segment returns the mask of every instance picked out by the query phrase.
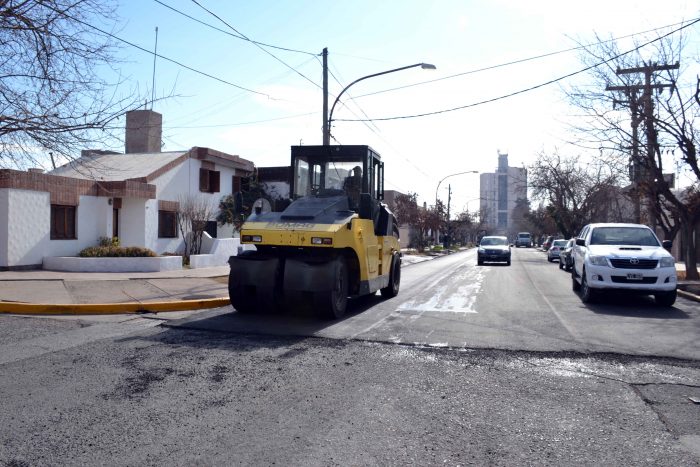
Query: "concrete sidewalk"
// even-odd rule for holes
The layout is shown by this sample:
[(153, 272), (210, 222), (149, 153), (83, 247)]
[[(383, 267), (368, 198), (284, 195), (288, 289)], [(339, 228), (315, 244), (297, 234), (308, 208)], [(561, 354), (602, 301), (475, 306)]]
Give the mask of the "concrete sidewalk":
[(85, 314), (140, 312), (158, 312), (215, 307), (229, 304), (227, 287), (229, 266), (148, 273), (72, 273), (40, 270), (0, 272), (0, 313)]

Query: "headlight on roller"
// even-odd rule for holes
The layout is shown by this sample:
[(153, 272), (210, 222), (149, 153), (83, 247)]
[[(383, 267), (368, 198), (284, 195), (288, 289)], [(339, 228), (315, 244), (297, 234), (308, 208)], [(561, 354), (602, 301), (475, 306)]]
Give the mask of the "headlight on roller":
[(262, 236), (258, 235), (243, 235), (242, 238), (242, 242), (247, 242), (258, 243), (262, 242)]
[(324, 237), (312, 237), (311, 240), (311, 244), (316, 245), (331, 245), (334, 243), (333, 242), (332, 238)]
[(593, 256), (593, 255), (589, 257), (589, 260), (592, 265), (601, 266), (608, 266), (607, 258), (604, 256)]
[(661, 268), (662, 267), (674, 267), (675, 265), (675, 259), (672, 257), (662, 257), (659, 263)]

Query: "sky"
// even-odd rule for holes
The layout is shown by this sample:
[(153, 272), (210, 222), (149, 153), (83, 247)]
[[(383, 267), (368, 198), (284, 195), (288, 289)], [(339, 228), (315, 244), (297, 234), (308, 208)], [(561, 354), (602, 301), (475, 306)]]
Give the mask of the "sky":
[[(510, 166), (529, 166), (543, 150), (573, 155), (581, 149), (566, 147), (571, 138), (568, 122), (577, 112), (567, 102), (562, 89), (577, 82), (586, 84), (583, 74), (526, 92), (518, 93), (583, 69), (578, 51), (568, 51), (503, 67), (499, 65), (569, 49), (604, 38), (621, 37), (700, 18), (700, 4), (687, 0), (600, 1), (570, 2), (543, 0), (345, 0), (327, 1), (121, 0), (114, 35), (143, 49), (153, 51), (158, 27), (156, 71), (152, 54), (122, 42), (118, 67), (126, 82), (145, 95), (159, 98), (152, 108), (163, 115), (163, 150), (179, 150), (201, 145), (251, 160), (259, 167), (289, 165), (290, 145), (322, 145), (322, 48), (328, 48), (329, 78), (329, 107), (343, 87), (364, 76), (418, 63), (432, 63), (436, 70), (413, 68), (363, 80), (348, 89), (333, 113), (332, 144), (367, 144), (377, 151), (385, 163), (385, 188), (418, 195), (419, 202), (434, 203), (436, 194), (445, 203), (451, 188), (451, 213), (478, 210), (479, 176), (475, 174), (451, 175), (466, 171), (495, 172), (499, 152), (508, 154)], [(700, 25), (686, 30), (694, 58), (699, 56)], [(432, 112), (436, 115), (367, 122), (349, 121), (413, 116)], [(517, 95), (478, 105), (473, 104), (512, 94)], [(169, 60), (210, 75), (204, 76)], [(255, 45), (252, 40), (280, 48)]]

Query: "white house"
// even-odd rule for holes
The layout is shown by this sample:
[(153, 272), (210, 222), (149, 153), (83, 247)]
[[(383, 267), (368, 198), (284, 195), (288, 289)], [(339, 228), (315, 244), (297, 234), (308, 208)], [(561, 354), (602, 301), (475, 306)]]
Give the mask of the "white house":
[[(122, 246), (137, 246), (149, 248), (158, 253), (182, 251), (182, 241), (176, 220), (179, 201), (185, 197), (200, 197), (207, 201), (216, 213), (221, 197), (240, 190), (241, 179), (251, 174), (254, 168), (252, 161), (208, 148), (196, 147), (184, 151), (160, 152), (162, 116), (146, 109), (127, 113), (126, 146), (125, 154), (102, 151), (84, 151), (81, 157), (48, 173), (33, 168), (26, 172), (6, 169), (0, 170), (0, 270), (41, 267), (44, 257), (73, 256), (86, 247), (96, 245), (100, 237), (119, 237)], [(212, 237), (232, 237), (232, 226), (219, 227), (213, 220), (206, 228)]]

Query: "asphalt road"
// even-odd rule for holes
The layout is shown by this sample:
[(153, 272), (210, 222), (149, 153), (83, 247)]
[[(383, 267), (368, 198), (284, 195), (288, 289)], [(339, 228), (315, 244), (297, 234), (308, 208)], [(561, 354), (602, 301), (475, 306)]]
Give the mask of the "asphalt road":
[(680, 299), (676, 308), (661, 311), (646, 299), (615, 299), (588, 308), (571, 292), (569, 276), (547, 262), (540, 251), (516, 249), (512, 266), (476, 267), (473, 250), (405, 268), (400, 296), (384, 302), (379, 296), (353, 302), (350, 315), (340, 322), (322, 323), (303, 316), (239, 316), (229, 308), (180, 314), (67, 318), (0, 316), (0, 465), (456, 465), (636, 465), (671, 466), (700, 465), (700, 403), (700, 361), (697, 357), (698, 310), (694, 303)]
[(670, 357), (700, 360), (700, 303), (679, 298), (673, 308), (659, 308), (650, 296), (606, 296), (593, 305), (584, 304), (572, 290), (570, 274), (559, 269), (556, 263), (548, 263), (543, 252), (529, 248), (513, 250), (512, 266), (493, 264), (476, 267), (476, 251), (469, 250), (403, 268), (401, 290), (397, 297), (386, 301), (379, 295), (350, 302), (348, 316), (339, 322), (320, 322), (310, 317), (290, 315), (254, 317), (231, 313), (229, 308), (213, 310), (176, 325), (188, 328), (283, 335), (298, 335), (449, 347), (500, 349), (538, 351), (573, 351), (587, 353), (613, 353)]

